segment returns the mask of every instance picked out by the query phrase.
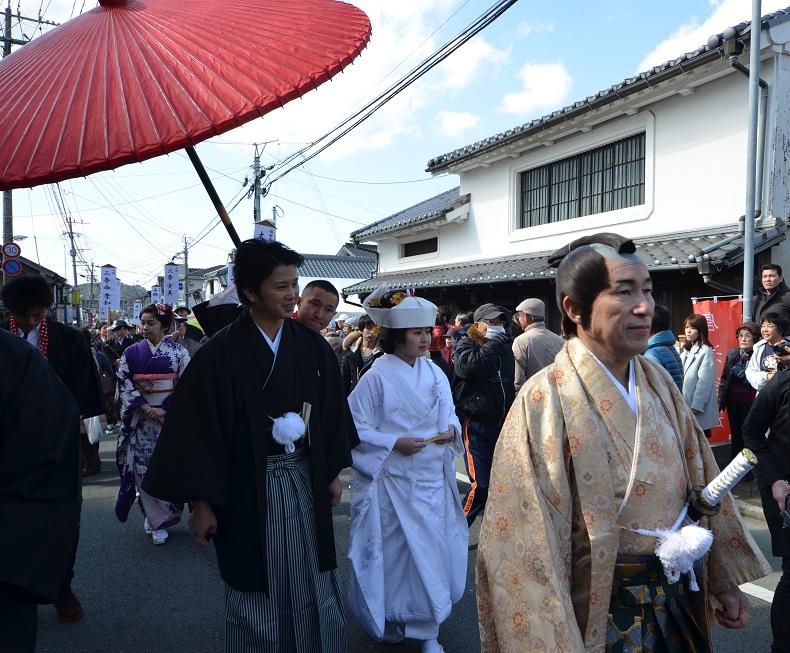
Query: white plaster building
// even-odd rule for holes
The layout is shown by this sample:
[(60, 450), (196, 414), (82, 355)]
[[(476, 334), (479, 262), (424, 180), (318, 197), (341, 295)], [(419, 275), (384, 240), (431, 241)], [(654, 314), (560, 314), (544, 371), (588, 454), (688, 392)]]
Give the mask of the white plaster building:
[[(460, 186), (350, 234), (355, 242), (377, 242), (380, 258), (376, 276), (346, 289), (347, 294), (366, 294), (380, 283), (417, 288), (427, 297), (464, 309), (488, 300), (512, 307), (526, 296), (542, 296), (553, 307), (552, 270), (546, 266), (547, 254), (581, 235), (610, 230), (637, 240), (638, 252), (657, 281), (658, 301), (669, 306), (678, 319), (690, 311), (689, 297), (727, 293), (741, 286), (743, 252), (740, 219), (745, 209), (748, 89), (749, 23), (743, 23), (711, 38), (707, 45), (538, 119), (428, 161), (428, 172), (458, 174)], [(790, 153), (790, 9), (763, 17), (761, 37), (761, 76), (763, 81), (759, 143), (758, 207), (761, 211), (756, 236), (757, 265), (772, 260), (790, 268), (790, 248), (783, 243), (790, 209), (790, 187), (786, 161)]]

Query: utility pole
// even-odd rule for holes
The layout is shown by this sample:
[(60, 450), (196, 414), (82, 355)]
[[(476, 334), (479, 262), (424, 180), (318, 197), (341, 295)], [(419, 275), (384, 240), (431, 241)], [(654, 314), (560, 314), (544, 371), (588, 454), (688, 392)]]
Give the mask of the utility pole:
[(184, 236), (184, 290), (185, 306), (189, 309), (189, 294), (190, 290), (189, 279), (188, 254), (188, 240), (186, 236)]
[(257, 144), (254, 144), (255, 150), (253, 167), (254, 211), (254, 223), (258, 223), (261, 218), (260, 206), (261, 194), (260, 156)]
[[(1, 40), (3, 45), (2, 52), (3, 59), (11, 54), (13, 45), (23, 46), (27, 43), (28, 39), (14, 39), (12, 32), (12, 18), (16, 18), (19, 22), (26, 21), (36, 23), (37, 26), (44, 25), (56, 26), (57, 23), (40, 19), (42, 18), (34, 19), (25, 17), (18, 13), (12, 15), (11, 2), (12, 1), (8, 0), (7, 6), (4, 11), (4, 28)], [(3, 218), (3, 227), (2, 231), (3, 243), (7, 243), (12, 242), (13, 236), (13, 212), (12, 193), (9, 189), (2, 192)], [(6, 281), (6, 275), (3, 271), (2, 280), (4, 285)]]
[(70, 254), (72, 261), (73, 282), (72, 299), (71, 303), (75, 311), (77, 324), (79, 326), (81, 325), (80, 306), (79, 301), (75, 302), (75, 294), (79, 295), (78, 279), (77, 272), (77, 265), (76, 261), (77, 255), (77, 250), (75, 244), (73, 226), (73, 221), (70, 213), (67, 212), (66, 216), (68, 229), (68, 235), (70, 243)]

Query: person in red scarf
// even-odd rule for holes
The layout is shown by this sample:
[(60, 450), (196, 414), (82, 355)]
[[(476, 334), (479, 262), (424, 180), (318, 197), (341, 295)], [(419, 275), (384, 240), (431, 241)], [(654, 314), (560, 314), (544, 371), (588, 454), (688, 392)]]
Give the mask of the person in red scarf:
[[(104, 414), (104, 410), (99, 374), (88, 346), (78, 331), (48, 317), (48, 311), (54, 303), (53, 292), (48, 282), (41, 275), (25, 275), (9, 281), (2, 287), (2, 302), (11, 315), (10, 320), (0, 325), (13, 335), (24, 338), (37, 348), (66, 387), (79, 408), (81, 419)], [(71, 557), (71, 564), (63, 585), (55, 600), (55, 605), (59, 620), (67, 623), (79, 620), (82, 615), (82, 606), (72, 591), (73, 566), (76, 558), (77, 542), (75, 541)]]

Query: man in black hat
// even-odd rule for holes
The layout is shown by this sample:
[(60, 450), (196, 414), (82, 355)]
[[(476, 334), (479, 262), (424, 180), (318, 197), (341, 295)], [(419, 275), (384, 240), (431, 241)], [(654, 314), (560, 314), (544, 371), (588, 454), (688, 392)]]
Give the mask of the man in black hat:
[(114, 351), (116, 358), (120, 358), (126, 348), (136, 342), (135, 338), (130, 335), (130, 326), (124, 319), (117, 319), (109, 329), (113, 332), (114, 338), (109, 343), (109, 347)]
[(468, 474), (471, 482), (471, 487), (465, 501), (464, 509), (469, 526), (484, 508), (487, 498), (490, 472), (493, 454), (501, 426), (515, 396), (514, 381), (515, 360), (512, 350), (512, 343), (505, 330), (506, 315), (504, 309), (487, 302), (474, 311), (474, 322), (457, 345), (454, 354), (454, 366), (453, 394), (460, 420), (462, 424)]

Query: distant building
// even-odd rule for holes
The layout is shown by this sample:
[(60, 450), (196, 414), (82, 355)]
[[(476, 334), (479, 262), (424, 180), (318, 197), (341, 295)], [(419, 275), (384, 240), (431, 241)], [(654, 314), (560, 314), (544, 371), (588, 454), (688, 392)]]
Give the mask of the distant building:
[[(419, 289), (422, 295), (455, 308), (469, 308), (488, 300), (512, 308), (526, 296), (541, 297), (550, 309), (549, 321), (558, 324), (552, 270), (546, 266), (547, 254), (579, 236), (609, 230), (633, 238), (656, 283), (656, 301), (669, 307), (679, 321), (691, 310), (690, 296), (739, 294), (743, 275), (743, 216), (745, 203), (748, 82), (743, 66), (748, 66), (750, 23), (742, 23), (710, 39), (708, 44), (545, 116), (430, 160), (426, 169), (433, 174), (458, 174), (459, 186), (351, 233), (353, 243), (377, 243), (379, 255), (378, 271), (370, 280), (346, 286), (345, 294), (363, 296), (381, 283)], [(762, 17), (761, 46), (761, 76), (768, 84), (762, 92), (762, 128), (759, 135), (758, 207), (761, 211), (755, 235), (756, 266), (772, 260), (790, 268), (790, 248), (784, 244), (790, 207), (790, 181), (786, 165), (786, 145), (790, 140), (790, 73), (785, 54), (790, 44), (790, 11), (784, 10)]]

